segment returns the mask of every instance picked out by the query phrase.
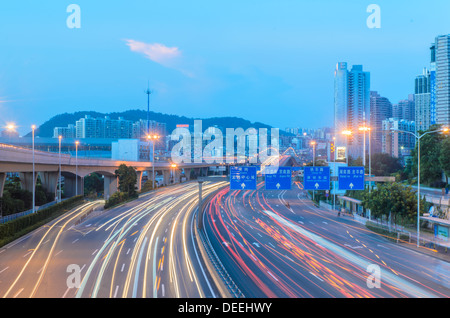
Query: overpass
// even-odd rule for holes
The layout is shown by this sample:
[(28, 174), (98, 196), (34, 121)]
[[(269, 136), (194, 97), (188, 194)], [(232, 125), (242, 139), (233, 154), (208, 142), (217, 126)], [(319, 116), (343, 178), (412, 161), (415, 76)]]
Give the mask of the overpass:
[[(57, 194), (59, 172), (64, 179), (64, 194), (69, 197), (76, 195), (74, 193), (83, 194), (83, 189), (84, 177), (95, 172), (101, 174), (104, 179), (104, 193), (107, 200), (118, 188), (118, 181), (114, 171), (122, 164), (134, 167), (137, 172), (138, 181), (137, 183), (139, 191), (141, 188), (143, 174), (146, 170), (149, 180), (152, 180), (152, 170), (163, 176), (163, 185), (169, 184), (172, 172), (174, 182), (180, 182), (181, 169), (185, 169), (187, 181), (190, 177), (190, 170), (193, 169), (196, 175), (201, 176), (207, 175), (208, 166), (218, 166), (218, 163), (182, 163), (173, 168), (171, 162), (154, 162), (154, 168), (152, 162), (136, 161), (124, 161), (107, 159), (79, 158), (77, 159), (70, 155), (34, 150), (35, 179), (33, 183), (33, 151), (28, 148), (21, 147), (5, 144), (0, 144), (0, 198), (3, 197), (3, 191), (6, 178), (6, 174), (11, 172), (19, 173), (22, 188), (31, 192), (36, 181), (39, 175), (43, 186), (46, 191)], [(78, 185), (78, 191), (74, 188)]]

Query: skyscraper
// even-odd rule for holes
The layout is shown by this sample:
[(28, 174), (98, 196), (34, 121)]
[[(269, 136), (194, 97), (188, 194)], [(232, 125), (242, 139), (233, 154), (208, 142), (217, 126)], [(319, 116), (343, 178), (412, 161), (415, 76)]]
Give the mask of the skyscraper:
[(370, 119), (370, 124), (372, 132), (371, 135), (371, 147), (372, 153), (378, 153), (382, 151), (382, 132), (383, 120), (393, 117), (393, 107), (391, 103), (388, 98), (380, 96), (377, 91), (370, 91), (370, 112), (371, 110)]
[(382, 152), (385, 153), (390, 154), (391, 156), (404, 159), (404, 157), (410, 156), (411, 149), (414, 149), (416, 140), (412, 134), (400, 132), (396, 130), (408, 131), (414, 134), (415, 130), (415, 122), (402, 119), (389, 118), (382, 121)]
[(436, 87), (435, 85), (436, 93), (436, 123), (448, 126), (450, 123), (450, 35), (442, 35), (435, 38), (434, 53), (432, 48), (432, 63), (434, 61), (436, 69)]
[(400, 100), (396, 105), (395, 103), (392, 107), (392, 117), (398, 119), (402, 119), (408, 121), (415, 121), (415, 95), (413, 94), (409, 94), (408, 99)]
[(419, 131), (423, 131), (428, 130), (431, 125), (431, 93), (430, 76), (430, 72), (426, 69), (424, 69), (423, 74), (416, 77), (415, 82), (415, 128)]
[[(370, 122), (370, 73), (363, 71), (363, 65), (354, 65), (350, 71), (347, 68), (347, 62), (340, 62), (336, 65), (334, 82), (335, 104), (335, 125), (336, 147), (337, 153), (342, 153), (341, 149), (346, 147), (348, 137), (348, 146), (349, 144), (348, 154), (353, 158), (363, 157), (363, 143), (364, 141), (363, 134), (359, 133), (358, 128)], [(350, 130), (354, 133), (350, 136), (345, 136), (340, 133), (344, 130)]]

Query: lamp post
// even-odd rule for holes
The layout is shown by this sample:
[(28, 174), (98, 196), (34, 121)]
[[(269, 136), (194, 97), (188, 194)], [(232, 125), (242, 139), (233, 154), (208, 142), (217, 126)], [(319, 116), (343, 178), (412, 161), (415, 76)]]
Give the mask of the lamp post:
[(310, 144), (313, 148), (313, 168), (315, 165), (315, 147), (316, 143), (314, 140), (310, 142)]
[(155, 188), (155, 180), (154, 165), (154, 161), (155, 145), (155, 141), (160, 137), (157, 135), (149, 135), (147, 136), (148, 140), (152, 140), (152, 186), (154, 190)]
[[(315, 167), (315, 147), (316, 143), (313, 139), (310, 143), (313, 147), (313, 167)], [(313, 190), (313, 202), (315, 198), (315, 190)]]
[[(367, 131), (369, 135), (369, 177), (371, 177), (371, 128), (367, 126), (364, 126), (359, 128), (360, 131), (364, 131), (364, 141), (365, 139), (365, 132)], [(369, 197), (370, 199), (371, 187), (371, 181), (369, 181)], [(371, 212), (369, 209), (369, 220), (371, 220)], [(364, 144), (364, 156), (366, 151), (365, 146), (365, 142)], [(364, 161), (364, 168), (365, 166), (365, 159)]]
[(174, 182), (175, 180), (174, 171), (177, 166), (177, 165), (173, 163), (172, 165), (171, 163), (171, 168), (172, 168), (171, 170), (172, 174), (172, 178), (171, 178), (173, 183), (176, 183)]
[(352, 135), (352, 131), (348, 130), (344, 130), (343, 132), (342, 130), (342, 134), (346, 136), (346, 162), (348, 167), (349, 161), (349, 154), (348, 143), (349, 145), (348, 140), (351, 135)]
[[(333, 145), (334, 149), (333, 154), (333, 160), (334, 164), (333, 165), (334, 172), (337, 176), (336, 169), (336, 138), (337, 137), (333, 136)], [(336, 181), (333, 181), (333, 212), (336, 208)]]
[(417, 247), (419, 247), (420, 231), (420, 156), (421, 158), (420, 151), (420, 141), (422, 137), (426, 135), (431, 133), (440, 132), (447, 133), (450, 129), (446, 127), (443, 128), (431, 131), (424, 132), (423, 134), (414, 133), (410, 131), (407, 131), (393, 128), (389, 129), (392, 131), (396, 131), (406, 133), (408, 133), (412, 135), (417, 139), (418, 151), (418, 160), (417, 181), (417, 186), (418, 190), (417, 195)]
[(76, 152), (76, 174), (75, 178), (76, 182), (75, 188), (76, 186), (76, 196), (78, 196), (78, 154), (77, 156), (78, 152), (78, 149), (79, 141), (77, 141), (75, 142)]
[(59, 141), (59, 175), (58, 182), (59, 186), (58, 193), (58, 198), (57, 202), (61, 202), (61, 143), (62, 137), (61, 135), (58, 137)]
[(35, 201), (36, 193), (35, 195), (36, 190), (35, 187), (36, 189), (35, 168), (35, 130), (36, 126), (34, 125), (31, 126), (32, 130), (32, 157), (33, 165), (32, 163), (33, 169), (32, 167), (33, 173), (32, 178), (33, 178), (32, 205), (32, 212), (35, 213)]

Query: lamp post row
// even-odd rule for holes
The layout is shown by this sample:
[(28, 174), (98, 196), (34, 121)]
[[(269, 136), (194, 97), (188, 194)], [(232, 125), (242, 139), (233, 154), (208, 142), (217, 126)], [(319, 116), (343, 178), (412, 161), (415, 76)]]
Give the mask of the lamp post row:
[[(418, 165), (417, 176), (417, 209), (417, 247), (419, 247), (420, 233), (420, 161), (421, 157), (420, 150), (420, 144), (421, 138), (428, 134), (440, 132), (443, 133), (448, 133), (450, 128), (444, 127), (442, 128), (431, 131), (428, 131), (421, 134), (417, 134), (410, 131), (403, 130), (392, 128), (391, 127), (391, 131), (395, 131), (403, 133), (407, 133), (412, 135), (416, 138), (417, 142), (418, 153), (417, 157), (418, 162), (417, 167)], [(371, 175), (371, 144), (370, 146), (371, 139), (370, 134), (371, 130), (370, 127), (363, 126), (359, 128), (360, 131), (364, 131), (364, 140), (365, 138), (365, 132), (368, 131), (369, 135), (369, 175)], [(347, 143), (346, 152), (347, 166), (348, 164), (348, 139), (353, 133), (349, 130), (345, 130), (341, 133), (347, 136)], [(369, 185), (369, 194), (372, 188)], [(365, 154), (365, 142), (364, 144), (364, 156)], [(365, 159), (364, 164), (365, 166)]]

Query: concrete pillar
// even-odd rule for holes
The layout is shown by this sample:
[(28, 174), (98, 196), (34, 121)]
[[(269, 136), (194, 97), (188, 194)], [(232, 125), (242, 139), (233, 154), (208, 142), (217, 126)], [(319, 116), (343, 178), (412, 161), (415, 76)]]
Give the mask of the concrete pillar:
[(52, 193), (55, 195), (55, 200), (57, 197), (57, 192), (59, 173), (57, 172), (38, 172), (43, 187), (47, 192)]
[(0, 173), (0, 198), (4, 197), (3, 196), (3, 192), (6, 179), (6, 173)]
[(33, 184), (33, 173), (31, 172), (25, 172), (23, 173), (19, 173), (21, 188), (30, 192), (33, 192), (33, 185), (37, 184), (36, 183), (37, 177), (37, 173), (35, 173), (35, 179)]
[[(84, 186), (83, 182), (84, 182), (83, 178), (82, 178), (78, 176), (77, 177), (73, 175), (74, 176), (64, 176), (64, 193), (65, 197), (72, 197), (76, 195), (78, 192), (78, 195), (82, 195)], [(78, 187), (78, 191), (76, 191), (76, 187)], [(78, 180), (75, 179), (77, 178)]]
[(136, 171), (137, 181), (136, 185), (137, 187), (137, 191), (140, 192), (142, 188), (142, 183), (143, 171)]
[(184, 170), (185, 172), (186, 181), (190, 181), (191, 177), (191, 169), (186, 169)]
[(180, 183), (181, 171), (178, 169), (174, 169), (173, 172), (173, 177), (174, 183)]
[(164, 170), (162, 171), (163, 173), (163, 184), (166, 185), (170, 185), (171, 183), (170, 184), (171, 179), (170, 170)]
[(104, 178), (104, 197), (106, 200), (110, 198), (111, 195), (118, 191), (118, 179), (115, 175), (111, 176), (105, 175)]
[(200, 172), (201, 172), (200, 168), (195, 168), (193, 169), (195, 177), (198, 178), (200, 175), (201, 177)]
[[(148, 182), (152, 183), (153, 181), (153, 174), (151, 170), (149, 171), (147, 171), (147, 175), (148, 177), (147, 182)], [(156, 178), (156, 170), (155, 172), (155, 176)], [(156, 179), (155, 179), (155, 183), (157, 183)], [(155, 185), (152, 186), (155, 188)]]

